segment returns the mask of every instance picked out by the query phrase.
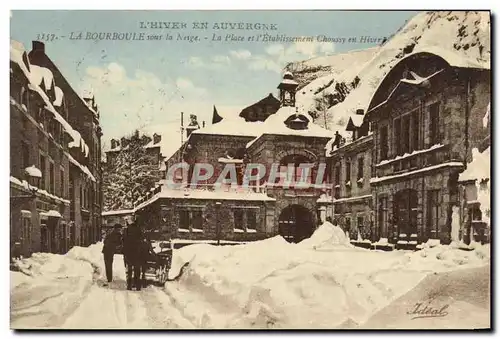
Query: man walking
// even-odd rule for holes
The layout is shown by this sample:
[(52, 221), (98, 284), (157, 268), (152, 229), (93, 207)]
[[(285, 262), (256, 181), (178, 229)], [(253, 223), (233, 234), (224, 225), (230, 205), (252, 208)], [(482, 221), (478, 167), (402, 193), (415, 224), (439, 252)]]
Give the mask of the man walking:
[(142, 288), (141, 277), (141, 270), (143, 263), (143, 244), (144, 236), (142, 232), (135, 222), (132, 222), (127, 228), (125, 232), (123, 244), (123, 253), (127, 271), (127, 289), (131, 291), (134, 286), (138, 292)]
[(102, 252), (104, 257), (106, 276), (108, 283), (112, 282), (112, 270), (113, 264), (114, 254), (117, 253), (122, 245), (122, 236), (120, 231), (122, 226), (119, 224), (115, 224), (112, 231), (106, 236), (104, 240), (104, 244)]

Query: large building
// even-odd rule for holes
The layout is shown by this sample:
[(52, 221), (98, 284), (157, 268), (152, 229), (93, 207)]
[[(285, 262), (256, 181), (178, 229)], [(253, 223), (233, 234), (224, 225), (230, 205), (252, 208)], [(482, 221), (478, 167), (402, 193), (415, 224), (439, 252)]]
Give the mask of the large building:
[[(331, 187), (326, 181), (325, 156), (324, 148), (332, 136), (332, 132), (315, 125), (307, 113), (299, 111), (295, 104), (295, 93), (297, 86), (292, 74), (287, 72), (279, 86), (281, 100), (279, 109), (273, 113), (271, 107), (262, 119), (249, 119), (229, 120), (223, 119), (212, 125), (192, 131), (184, 144), (167, 162), (167, 173), (181, 185), (177, 189), (170, 187), (164, 180), (134, 208), (141, 226), (159, 228), (164, 237), (197, 240), (250, 241), (281, 234), (290, 242), (297, 242), (310, 236), (320, 221), (323, 202), (322, 198)], [(259, 165), (265, 171), (259, 180), (251, 180), (248, 186), (242, 185), (247, 164)], [(196, 168), (202, 164), (209, 164), (214, 169), (210, 175)], [(200, 182), (194, 184), (191, 180), (193, 172), (201, 174)], [(184, 171), (172, 171), (181, 163), (186, 164)], [(295, 179), (301, 177), (307, 185), (298, 185)], [(273, 171), (281, 173), (281, 178), (273, 178)], [(269, 97), (263, 102), (273, 104), (273, 98)], [(302, 170), (301, 165), (309, 165), (310, 170)]]
[[(401, 60), (384, 77), (371, 99), (363, 119), (355, 118), (352, 125), (360, 126), (364, 124), (372, 131), (352, 142), (329, 150), (333, 168), (338, 168), (342, 174), (335, 173), (334, 185), (340, 186), (340, 198), (334, 200), (336, 214), (340, 223), (360, 235), (356, 240), (375, 244), (410, 249), (428, 241), (450, 243), (452, 236), (452, 223), (460, 224), (464, 228), (463, 218), (456, 220), (463, 213), (453, 214), (454, 208), (459, 209), (461, 202), (459, 175), (471, 162), (473, 148), (486, 149), (489, 143), (489, 128), (482, 123), (490, 103), (490, 71), (470, 60), (447, 53), (438, 55), (431, 53), (420, 52), (412, 54)], [(351, 170), (353, 164), (358, 166), (358, 176), (363, 178), (362, 188), (369, 181), (369, 189), (352, 190), (358, 183)], [(360, 163), (371, 158), (371, 171), (362, 171)], [(364, 201), (366, 211), (360, 211), (353, 201)], [(369, 212), (372, 216), (369, 223), (363, 222)], [(350, 190), (343, 186), (343, 181), (350, 183)], [(351, 190), (352, 196), (342, 194)], [(485, 223), (476, 222), (477, 228)], [(482, 235), (485, 230), (478, 230)]]
[(74, 245), (86, 246), (100, 239), (100, 220), (102, 199), (101, 184), (101, 129), (99, 125), (99, 114), (93, 98), (82, 98), (77, 94), (45, 52), (44, 43), (33, 41), (33, 50), (28, 53), (22, 44), (11, 40), (10, 51), (10, 154), (11, 254), (27, 256), (34, 252), (64, 253)]

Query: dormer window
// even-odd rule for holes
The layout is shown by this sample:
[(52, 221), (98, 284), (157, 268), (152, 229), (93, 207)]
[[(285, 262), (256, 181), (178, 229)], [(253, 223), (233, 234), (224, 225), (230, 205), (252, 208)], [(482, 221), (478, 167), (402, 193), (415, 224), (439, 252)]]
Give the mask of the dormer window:
[(285, 124), (288, 128), (296, 130), (304, 130), (308, 128), (309, 119), (304, 115), (300, 114), (292, 114), (285, 122)]

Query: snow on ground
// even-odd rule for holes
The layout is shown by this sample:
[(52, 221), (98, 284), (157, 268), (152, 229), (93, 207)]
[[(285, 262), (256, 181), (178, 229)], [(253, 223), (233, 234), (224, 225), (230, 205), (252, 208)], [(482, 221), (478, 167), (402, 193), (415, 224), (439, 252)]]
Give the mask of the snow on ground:
[(21, 272), (11, 271), (11, 328), (109, 329), (142, 329), (175, 328), (193, 328), (192, 324), (184, 318), (173, 305), (167, 295), (154, 286), (149, 286), (141, 291), (127, 291), (124, 264), (122, 255), (115, 255), (113, 266), (113, 282), (107, 286), (103, 286), (105, 279), (104, 264), (101, 252), (102, 242), (85, 248), (75, 247), (65, 255), (37, 253), (30, 258), (19, 261), (15, 264)]
[[(169, 279), (164, 288), (149, 286), (141, 291), (126, 291), (123, 257), (117, 254), (114, 261), (113, 282), (108, 286), (104, 286), (104, 265), (101, 252), (101, 243), (86, 248), (75, 247), (67, 255), (39, 254), (16, 262), (19, 271), (11, 273), (11, 327), (16, 328), (128, 329), (163, 328), (350, 328), (373, 323), (380, 327), (387, 323), (396, 328), (398, 324), (387, 318), (387, 309), (390, 305), (401, 308), (401, 299), (416, 289), (423, 298), (436, 289), (434, 284), (427, 289), (421, 286), (437, 274), (453, 273), (457, 277), (470, 277), (470, 269), (489, 267), (490, 245), (479, 245), (470, 251), (464, 251), (455, 246), (427, 246), (418, 252), (396, 251), (388, 252), (367, 250), (352, 246), (340, 228), (327, 222), (318, 228), (312, 237), (297, 244), (288, 243), (280, 236), (241, 245), (214, 246), (207, 244), (189, 245), (175, 251)], [(461, 284), (460, 295), (474, 292), (475, 286)], [(469, 303), (455, 304), (455, 309), (470, 311)], [(490, 311), (476, 305), (480, 309), (482, 318)], [(490, 291), (482, 288), (481, 298)], [(406, 318), (399, 320), (407, 327)]]
[(425, 277), (434, 272), (444, 272), (458, 269), (483, 266), (489, 263), (489, 246), (484, 246), (477, 250), (468, 252), (443, 246), (431, 248), (416, 252), (395, 251), (391, 252), (371, 251), (351, 246), (338, 227), (325, 222), (311, 238), (298, 244), (291, 244), (278, 237), (244, 245), (219, 247), (207, 245), (191, 245), (175, 251), (171, 276), (175, 276), (184, 263), (190, 263), (178, 282), (167, 282), (166, 293), (176, 300), (184, 300), (179, 305), (183, 313), (195, 326), (203, 328), (328, 328), (343, 327), (347, 324), (361, 324), (366, 321), (375, 313), (418, 285)]

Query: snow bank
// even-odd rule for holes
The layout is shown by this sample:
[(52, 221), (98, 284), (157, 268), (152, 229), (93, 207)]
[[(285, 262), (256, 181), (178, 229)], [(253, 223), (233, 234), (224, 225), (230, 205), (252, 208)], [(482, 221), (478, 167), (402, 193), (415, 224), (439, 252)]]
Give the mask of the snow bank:
[[(102, 243), (85, 247), (74, 247), (65, 255), (46, 253), (35, 253), (29, 258), (19, 260), (14, 262), (14, 271), (10, 271), (11, 281), (11, 327), (16, 328), (54, 328), (62, 325), (66, 318), (77, 308), (79, 303), (84, 299), (96, 277), (96, 273), (102, 277), (104, 273), (104, 265), (102, 255)], [(124, 279), (125, 274), (123, 264), (115, 257), (114, 276)]]
[(281, 236), (237, 246), (213, 246), (206, 244), (187, 246), (174, 251), (173, 263), (170, 278), (177, 276), (182, 267), (188, 263), (178, 281), (168, 282), (165, 291), (173, 299), (178, 301), (184, 315), (196, 326), (202, 328), (332, 328), (349, 326), (353, 327), (364, 322), (373, 314), (413, 288), (430, 273), (454, 270), (458, 268), (483, 266), (489, 263), (489, 252), (484, 245), (473, 251), (463, 251), (440, 245), (417, 252), (408, 253), (403, 251), (384, 252), (367, 250), (351, 246), (348, 239), (339, 227), (327, 222), (318, 228), (312, 237), (297, 244), (288, 243)]
[(74, 310), (92, 283), (94, 270), (88, 262), (76, 260), (64, 255), (45, 253), (35, 253), (29, 258), (17, 261), (13, 264), (19, 272), (11, 272), (11, 328), (25, 328), (56, 327), (63, 322), (66, 316)]

